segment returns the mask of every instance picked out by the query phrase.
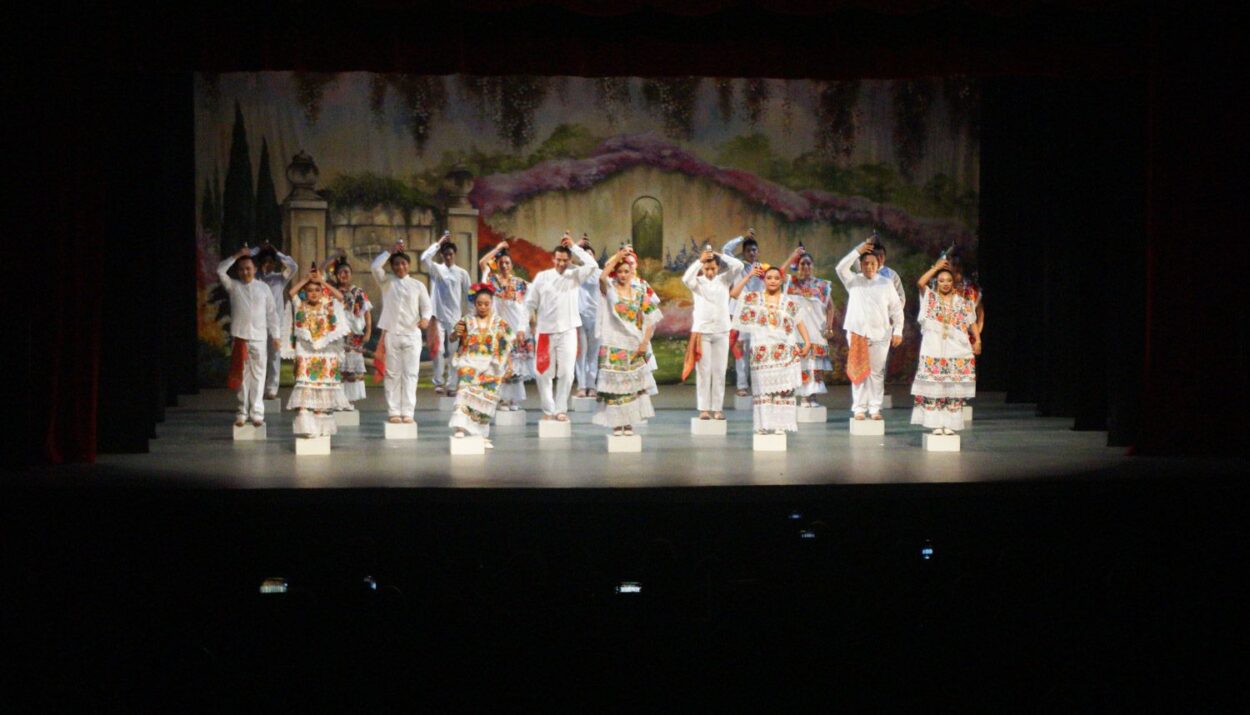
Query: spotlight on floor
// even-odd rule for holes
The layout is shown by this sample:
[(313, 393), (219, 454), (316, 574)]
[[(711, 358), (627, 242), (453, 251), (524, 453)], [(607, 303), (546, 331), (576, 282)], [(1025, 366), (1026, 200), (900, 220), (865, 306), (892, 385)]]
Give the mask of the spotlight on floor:
[(642, 583), (637, 581), (621, 581), (615, 588), (615, 592), (618, 594), (640, 594), (642, 591)]
[(378, 589), (378, 585), (375, 579), (371, 575), (367, 575), (361, 580), (365, 588), (372, 591), (376, 591)]
[(934, 561), (936, 553), (935, 549), (929, 540), (925, 540), (921, 547), (920, 552), (921, 559), (924, 561)]
[(288, 590), (288, 583), (286, 579), (282, 577), (270, 577), (264, 579), (261, 583), (258, 591), (262, 594), (285, 594)]
[(793, 521), (802, 519), (802, 513), (796, 510), (789, 513), (788, 518)]

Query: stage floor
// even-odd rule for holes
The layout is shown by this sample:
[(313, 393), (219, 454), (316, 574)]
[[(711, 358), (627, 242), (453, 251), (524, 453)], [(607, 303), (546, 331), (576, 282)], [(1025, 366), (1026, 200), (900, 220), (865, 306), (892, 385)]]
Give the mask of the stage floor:
[[(693, 437), (688, 426), (694, 397), (693, 386), (665, 386), (654, 400), (658, 415), (642, 428), (643, 453), (607, 453), (605, 429), (591, 424), (574, 424), (572, 440), (539, 440), (535, 389), (529, 385), (529, 422), (524, 430), (492, 430), (496, 448), (481, 456), (450, 456), (448, 413), (437, 411), (434, 392), (422, 388), (418, 397), (419, 440), (404, 442), (383, 440), (385, 406), (381, 389), (371, 387), (361, 409), (361, 426), (340, 428), (329, 457), (295, 455), (290, 412), (267, 416), (268, 441), (235, 443), (230, 435), (235, 396), (226, 390), (209, 390), (181, 398), (179, 407), (169, 409), (148, 454), (101, 455), (97, 464), (60, 467), (45, 471), (49, 483), (71, 485), (87, 483), (212, 488), (623, 488), (719, 486), (995, 482), (1058, 478), (1094, 473), (1130, 476), (1171, 473), (1179, 466), (1194, 468), (1193, 462), (1128, 457), (1122, 448), (1107, 448), (1105, 432), (1073, 432), (1070, 418), (1038, 418), (1031, 404), (1004, 404), (1001, 394), (988, 393), (976, 401), (973, 425), (963, 433), (961, 453), (929, 453), (921, 448), (922, 429), (909, 424), (910, 408), (886, 409), (886, 434), (883, 438), (851, 437), (847, 428), (849, 389), (836, 387), (820, 399), (830, 410), (825, 424), (802, 424), (783, 454), (752, 451), (751, 412), (728, 410), (728, 437)], [(905, 385), (890, 389), (897, 405), (908, 405)]]

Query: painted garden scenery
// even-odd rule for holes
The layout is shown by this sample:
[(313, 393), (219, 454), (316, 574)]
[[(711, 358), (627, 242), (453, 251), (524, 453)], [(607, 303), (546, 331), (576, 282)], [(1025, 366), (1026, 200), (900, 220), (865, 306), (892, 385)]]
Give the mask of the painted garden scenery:
[[(889, 247), (889, 263), (908, 285), (908, 316), (916, 314), (914, 280), (941, 250), (957, 245), (966, 256), (975, 256), (979, 183), (978, 86), (973, 80), (950, 78), (897, 81), (828, 81), (689, 77), (656, 78), (504, 77), (265, 72), (197, 75), (195, 97), (200, 309), (201, 379), (207, 385), (224, 384), (229, 314), (214, 271), (217, 261), (242, 246), (269, 242), (305, 266), (341, 248), (351, 258), (359, 285), (376, 294), (367, 266), (375, 254), (401, 240), (419, 250), (449, 229), (459, 245), (458, 261), (476, 277), (478, 256), (507, 239), (521, 275), (528, 276), (550, 266), (550, 251), (564, 231), (587, 235), (600, 257), (629, 241), (642, 258), (640, 269), (664, 301), (657, 351), (663, 379), (677, 376), (692, 303), (680, 275), (706, 241), (717, 247), (754, 227), (763, 261), (780, 263), (800, 241), (815, 258), (816, 275), (835, 281), (835, 303), (846, 302), (832, 266), (874, 229)], [(903, 349), (891, 351), (890, 378), (909, 379), (917, 360), (914, 321)], [(835, 338), (834, 381), (843, 380), (844, 342)]]

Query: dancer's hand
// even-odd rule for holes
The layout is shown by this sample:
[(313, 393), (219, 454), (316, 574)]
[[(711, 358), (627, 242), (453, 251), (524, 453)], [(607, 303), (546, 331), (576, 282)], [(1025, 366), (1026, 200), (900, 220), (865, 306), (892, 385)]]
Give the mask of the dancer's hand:
[(454, 329), (454, 333), (459, 339), (463, 339), (467, 334), (467, 329), (465, 321), (462, 319), (455, 324)]
[(272, 348), (275, 350), (279, 350), (281, 346), (281, 342), (279, 338), (274, 338), (271, 340)]
[(891, 338), (891, 347), (898, 347), (902, 342), (902, 336), (896, 335)]
[(982, 353), (982, 342), (978, 338), (973, 344), (973, 353), (978, 356)]

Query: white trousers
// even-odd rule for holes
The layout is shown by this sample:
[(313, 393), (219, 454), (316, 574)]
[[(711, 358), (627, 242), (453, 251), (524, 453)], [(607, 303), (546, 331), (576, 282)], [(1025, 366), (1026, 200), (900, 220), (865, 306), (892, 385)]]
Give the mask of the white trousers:
[[(869, 341), (870, 374), (864, 381), (857, 385), (852, 385), (852, 413), (866, 412), (870, 414), (876, 414), (880, 412), (883, 400), (885, 372), (890, 344), (889, 339), (882, 341)], [(848, 334), (848, 344), (851, 338)]]
[(278, 395), (281, 366), (281, 350), (270, 350), (266, 363), (264, 390), (266, 395)]
[(736, 384), (737, 388), (750, 391), (750, 356), (751, 348), (750, 335), (744, 332), (740, 332), (738, 336), (738, 342), (742, 349), (743, 358), (735, 358)]
[(457, 384), (457, 373), (452, 360), (459, 343), (455, 338), (454, 331), (454, 323), (450, 326), (438, 321), (440, 336), (440, 343), (438, 353), (433, 360), (433, 370), (432, 383), (436, 386), (442, 386), (449, 385), (454, 390)]
[(582, 347), (582, 352), (576, 359), (575, 374), (579, 390), (595, 389), (598, 371), (598, 357), (599, 341), (595, 336), (595, 327), (593, 321), (588, 321), (584, 315), (582, 318), (583, 326), (577, 330)]
[[(542, 409), (545, 416), (568, 412), (568, 400), (571, 390), (572, 380), (577, 353), (577, 329), (570, 329), (563, 332), (548, 334), (550, 361), (545, 372), (538, 374), (537, 380)], [(553, 389), (553, 382), (556, 378), (560, 383)]]
[(246, 419), (264, 419), (264, 405), (263, 401), (266, 373), (270, 343), (268, 339), (247, 341), (247, 357), (244, 363), (241, 386), (237, 393), (238, 401), (238, 415)]
[(386, 343), (384, 387), (387, 401), (388, 417), (414, 417), (416, 392), (421, 351), (423, 342), (421, 334), (397, 335), (388, 330), (384, 338)]
[(728, 332), (701, 335), (702, 354), (696, 365), (697, 387), (697, 409), (701, 411), (723, 411), (725, 384), (729, 346)]

